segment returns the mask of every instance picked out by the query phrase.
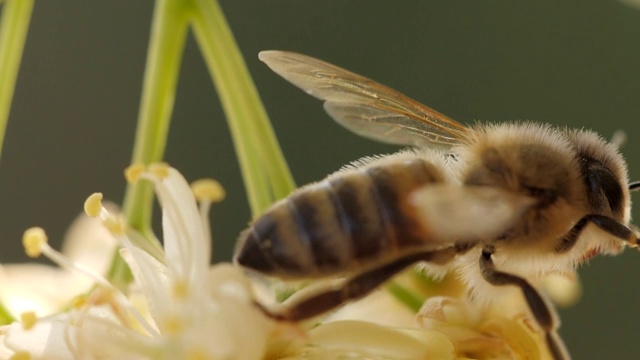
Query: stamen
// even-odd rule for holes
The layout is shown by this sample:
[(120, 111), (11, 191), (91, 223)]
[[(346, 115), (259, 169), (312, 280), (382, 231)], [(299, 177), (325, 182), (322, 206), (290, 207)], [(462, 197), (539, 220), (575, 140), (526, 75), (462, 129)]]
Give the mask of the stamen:
[(78, 301), (73, 304), (76, 309), (80, 310), (77, 315), (76, 324), (81, 326), (84, 320), (90, 316), (89, 311), (93, 305), (107, 305), (111, 310), (111, 312), (125, 328), (131, 329), (135, 328), (131, 320), (135, 321), (144, 330), (151, 336), (156, 336), (160, 334), (152, 327), (137, 309), (132, 305), (124, 294), (114, 287), (97, 288), (87, 296), (77, 298)]
[[(212, 203), (220, 202), (225, 198), (226, 194), (224, 189), (220, 183), (213, 179), (202, 179), (196, 181), (191, 184), (191, 188), (194, 195), (199, 202), (199, 212), (205, 235), (208, 239), (211, 239), (211, 233), (209, 217), (210, 208)], [(210, 244), (214, 244), (211, 240)]]
[(211, 202), (207, 201), (200, 201), (199, 206), (199, 213), (204, 232), (204, 236), (208, 239), (211, 246), (210, 252), (213, 250), (213, 244), (210, 225), (209, 215), (211, 206)]
[(31, 358), (32, 358), (30, 353), (24, 351), (20, 351), (15, 353), (8, 359), (11, 360), (31, 360)]
[(120, 236), (126, 233), (126, 227), (125, 223), (121, 218), (117, 217), (111, 216), (107, 213), (108, 216), (104, 217), (102, 222), (104, 227), (108, 230), (115, 236)]
[(183, 299), (187, 298), (189, 291), (189, 285), (187, 282), (178, 280), (178, 281), (174, 282), (173, 285), (172, 290), (173, 296), (177, 299)]
[(75, 309), (79, 309), (87, 305), (87, 296), (83, 294), (84, 295), (75, 296), (77, 297), (73, 298), (70, 305)]
[(84, 205), (84, 210), (87, 215), (91, 217), (97, 217), (100, 215), (102, 208), (102, 204), (103, 194), (98, 192), (92, 194), (85, 200)]
[(179, 318), (174, 316), (170, 316), (165, 319), (165, 320), (162, 324), (163, 333), (168, 334), (177, 334), (181, 333), (184, 329), (184, 325), (183, 321)]
[(80, 358), (78, 350), (75, 343), (72, 339), (71, 331), (73, 320), (74, 316), (70, 316), (64, 321), (65, 323), (63, 337), (65, 344), (69, 350), (72, 354), (74, 359), (76, 358)]
[(133, 164), (126, 168), (124, 172), (125, 177), (128, 183), (134, 183), (139, 179), (141, 174), (145, 171), (145, 166), (141, 163), (136, 163), (138, 164)]
[(22, 325), (25, 330), (30, 330), (35, 325), (37, 321), (37, 317), (35, 313), (35, 312), (30, 311), (28, 312), (23, 312), (20, 316)]
[(38, 227), (34, 227), (25, 231), (23, 238), (23, 244), (27, 255), (34, 258), (39, 256), (42, 254), (61, 267), (64, 268), (77, 271), (84, 274), (101, 285), (110, 286), (107, 280), (100, 275), (81, 265), (73, 262), (66, 258), (64, 255), (50, 247), (47, 242), (47, 237), (43, 229)]
[(43, 250), (43, 247), (46, 246), (48, 240), (46, 234), (42, 228), (38, 227), (33, 227), (26, 230), (23, 236), (22, 242), (25, 249), (27, 255), (32, 258), (36, 258), (40, 256)]
[(85, 200), (84, 206), (84, 210), (87, 215), (91, 217), (100, 217), (103, 226), (115, 236), (119, 236), (124, 234), (126, 230), (126, 223), (122, 218), (110, 214), (108, 210), (102, 205), (101, 201), (103, 197), (101, 193), (94, 193)]
[(201, 180), (194, 181), (191, 185), (191, 189), (195, 196), (198, 201), (208, 201), (212, 203), (220, 202), (225, 198), (226, 194), (224, 189), (221, 184), (217, 181), (213, 179), (199, 179)]
[(200, 350), (194, 349), (191, 350), (190, 349), (186, 357), (187, 360), (205, 360), (209, 358), (209, 356), (207, 356), (206, 352)]
[(117, 293), (115, 293), (109, 289), (97, 289), (91, 293), (87, 300), (88, 303), (94, 305), (108, 305), (111, 309), (113, 315), (119, 320), (121, 324), (127, 328), (131, 328), (131, 324), (125, 315), (126, 311), (122, 308), (116, 299)]
[(149, 166), (149, 172), (161, 179), (168, 177), (169, 173), (170, 167), (167, 163), (159, 162), (158, 163), (154, 163)]

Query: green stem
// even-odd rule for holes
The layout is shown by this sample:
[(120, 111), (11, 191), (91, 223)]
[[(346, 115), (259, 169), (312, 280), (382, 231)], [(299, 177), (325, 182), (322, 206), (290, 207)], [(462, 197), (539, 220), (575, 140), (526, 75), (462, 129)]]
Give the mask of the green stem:
[(425, 299), (414, 292), (394, 281), (390, 281), (385, 287), (396, 299), (409, 308), (413, 312), (417, 313), (420, 309), (425, 300)]
[[(17, 78), (32, 12), (34, 0), (6, 0), (2, 12), (2, 16), (0, 22), (0, 155), (2, 150), (4, 138)], [(15, 320), (13, 316), (8, 312), (4, 305), (0, 303), (0, 325), (9, 324)]]
[[(142, 95), (132, 159), (133, 164), (141, 163), (146, 164), (161, 161), (164, 154), (173, 107), (179, 71), (189, 23), (189, 15), (192, 9), (189, 2), (178, 0), (158, 0), (155, 7), (143, 85)], [(159, 246), (151, 229), (153, 190), (150, 183), (143, 181), (127, 185), (123, 208), (128, 224), (142, 233), (155, 246)], [(107, 276), (112, 280), (126, 279), (129, 273), (123, 261), (116, 257)]]
[(241, 53), (217, 0), (193, 0), (195, 7), (193, 22), (194, 33), (214, 82), (229, 124), (253, 215), (257, 215), (276, 200), (287, 195), (294, 189), (295, 185), (264, 108)]
[(12, 323), (15, 319), (4, 306), (5, 305), (0, 304), (0, 325), (4, 325)]
[(17, 77), (22, 56), (34, 2), (33, 0), (6, 0), (3, 8), (0, 29), (0, 153), (1, 153), (4, 137)]

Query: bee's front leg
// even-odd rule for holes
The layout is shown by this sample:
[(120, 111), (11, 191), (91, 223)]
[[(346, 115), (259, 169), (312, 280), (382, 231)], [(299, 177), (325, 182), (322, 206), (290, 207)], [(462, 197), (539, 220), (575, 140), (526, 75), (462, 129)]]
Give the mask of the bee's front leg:
[(603, 215), (593, 214), (589, 214), (581, 218), (566, 234), (555, 247), (555, 251), (559, 253), (567, 252), (574, 246), (582, 232), (588, 224), (593, 223), (602, 230), (615, 237), (625, 242), (630, 246), (637, 247), (639, 242), (637, 230), (631, 228), (615, 219)]
[(555, 360), (568, 360), (570, 357), (562, 341), (556, 334), (557, 325), (554, 313), (551, 306), (547, 304), (537, 290), (521, 277), (503, 272), (497, 271), (491, 257), (494, 251), (493, 246), (486, 246), (483, 250), (480, 259), (480, 266), (481, 272), (485, 280), (495, 286), (513, 285), (520, 288), (523, 294), (531, 312), (538, 324), (545, 333), (545, 339), (552, 355)]

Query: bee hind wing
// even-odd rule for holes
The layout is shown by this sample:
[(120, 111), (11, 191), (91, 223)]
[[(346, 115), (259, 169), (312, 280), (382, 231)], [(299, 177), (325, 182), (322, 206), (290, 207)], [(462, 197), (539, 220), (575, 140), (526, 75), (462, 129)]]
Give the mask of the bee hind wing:
[(447, 148), (460, 142), (459, 138), (435, 128), (427, 123), (415, 121), (406, 115), (380, 108), (370, 104), (327, 101), (324, 105), (324, 109), (336, 122), (357, 135), (377, 141), (391, 144)]
[(403, 145), (448, 147), (460, 143), (468, 134), (468, 129), (454, 120), (392, 89), (367, 78), (323, 61), (302, 54), (280, 51), (261, 51), (258, 57), (275, 72), (291, 83), (313, 96), (325, 102), (325, 108), (332, 118), (349, 130), (361, 136), (383, 142)]

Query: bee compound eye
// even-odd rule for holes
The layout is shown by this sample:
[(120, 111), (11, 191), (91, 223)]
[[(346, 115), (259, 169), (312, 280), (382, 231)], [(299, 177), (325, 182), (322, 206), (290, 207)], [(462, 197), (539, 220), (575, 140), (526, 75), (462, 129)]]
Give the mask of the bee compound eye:
[(583, 173), (585, 184), (587, 188), (589, 201), (592, 207), (597, 210), (608, 208), (615, 214), (619, 214), (623, 212), (624, 204), (624, 194), (620, 182), (614, 173), (600, 162), (590, 158), (586, 158), (583, 162)]

